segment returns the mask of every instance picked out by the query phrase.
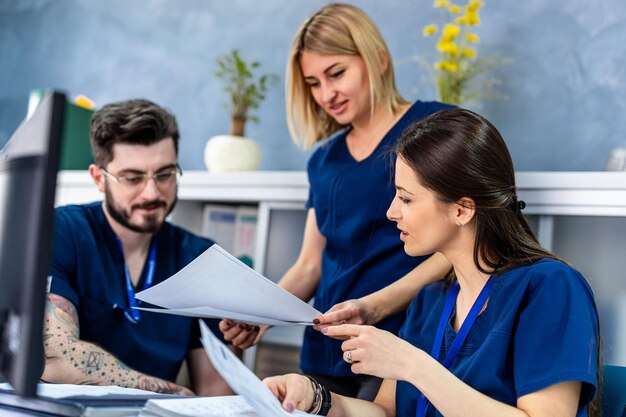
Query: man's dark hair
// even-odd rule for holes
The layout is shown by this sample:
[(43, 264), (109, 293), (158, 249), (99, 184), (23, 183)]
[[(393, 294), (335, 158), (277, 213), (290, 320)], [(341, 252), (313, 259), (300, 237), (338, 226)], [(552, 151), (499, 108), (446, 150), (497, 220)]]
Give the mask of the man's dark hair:
[(93, 158), (96, 165), (104, 168), (113, 158), (113, 146), (117, 143), (148, 146), (170, 137), (173, 139), (176, 153), (178, 153), (179, 132), (176, 120), (173, 114), (156, 104), (144, 99), (135, 99), (108, 104), (95, 112), (90, 121), (90, 135)]

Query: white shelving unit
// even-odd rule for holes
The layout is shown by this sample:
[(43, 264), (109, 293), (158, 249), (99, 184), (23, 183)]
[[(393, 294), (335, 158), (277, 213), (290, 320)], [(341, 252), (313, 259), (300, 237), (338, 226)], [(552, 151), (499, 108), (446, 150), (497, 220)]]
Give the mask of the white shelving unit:
[[(626, 172), (519, 172), (516, 176), (519, 197), (528, 204), (524, 212), (529, 215), (543, 245), (568, 260), (587, 277), (595, 291), (603, 324), (604, 356), (608, 363), (626, 365), (626, 226)], [(205, 203), (226, 203), (259, 205), (257, 237), (257, 270), (272, 279), (277, 280), (295, 258), (300, 248), (304, 219), (304, 204), (308, 196), (308, 182), (305, 172), (266, 172), (212, 173), (191, 171), (182, 176), (178, 192), (179, 202), (171, 217), (171, 221), (199, 233), (202, 222), (202, 208)], [(102, 198), (86, 172), (61, 172), (58, 179), (57, 204), (82, 203)], [(276, 331), (274, 335), (267, 334), (272, 341), (297, 345), (301, 341), (293, 333)], [(246, 362), (251, 366), (254, 360), (252, 352), (246, 356)]]

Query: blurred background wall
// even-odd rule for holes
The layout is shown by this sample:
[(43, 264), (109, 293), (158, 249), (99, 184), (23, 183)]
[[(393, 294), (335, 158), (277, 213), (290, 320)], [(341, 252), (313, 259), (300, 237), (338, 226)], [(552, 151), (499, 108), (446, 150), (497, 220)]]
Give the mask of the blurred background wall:
[[(30, 89), (52, 87), (66, 91), (70, 97), (83, 93), (100, 105), (127, 98), (146, 97), (171, 109), (178, 117), (182, 135), (180, 158), (183, 169), (204, 169), (203, 150), (208, 137), (229, 132), (229, 115), (222, 104), (227, 98), (214, 74), (216, 58), (237, 47), (244, 58), (261, 61), (261, 71), (278, 74), (281, 80), (269, 92), (257, 113), (261, 123), (248, 125), (246, 135), (257, 140), (263, 150), (262, 170), (304, 170), (308, 154), (291, 144), (284, 115), (284, 69), (292, 36), (305, 18), (327, 2), (316, 0), (140, 0), (0, 0), (0, 145), (4, 144), (26, 113)], [(509, 100), (486, 102), (478, 110), (495, 123), (509, 144), (517, 170), (566, 171), (601, 171), (610, 149), (626, 145), (626, 10), (625, 0), (505, 1), (486, 0), (481, 15), (479, 57), (499, 52), (513, 61), (492, 74), (503, 81), (500, 90)], [(424, 25), (440, 21), (441, 16), (429, 0), (350, 0), (367, 12), (381, 29), (394, 58), (399, 88), (407, 99), (435, 100), (436, 92), (426, 70), (416, 63), (413, 56), (434, 54), (433, 40), (421, 36)]]

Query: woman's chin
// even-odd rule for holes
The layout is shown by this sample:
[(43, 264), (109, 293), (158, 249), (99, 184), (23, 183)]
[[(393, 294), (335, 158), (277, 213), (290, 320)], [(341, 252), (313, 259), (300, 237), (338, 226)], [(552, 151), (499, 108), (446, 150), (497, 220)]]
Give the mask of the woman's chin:
[(405, 242), (404, 246), (404, 250), (407, 255), (412, 257), (416, 257), (428, 255), (432, 253), (427, 251), (421, 250), (410, 245), (409, 245)]

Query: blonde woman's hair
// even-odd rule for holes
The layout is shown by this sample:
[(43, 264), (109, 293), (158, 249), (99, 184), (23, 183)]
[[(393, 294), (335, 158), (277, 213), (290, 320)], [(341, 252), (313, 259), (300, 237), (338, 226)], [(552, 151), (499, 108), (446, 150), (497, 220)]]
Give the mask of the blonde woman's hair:
[(286, 95), (288, 127), (293, 141), (305, 149), (311, 148), (319, 141), (331, 135), (344, 127), (327, 114), (315, 101), (304, 79), (300, 64), (301, 53), (305, 51), (320, 55), (356, 55), (362, 58), (367, 70), (370, 92), (370, 100), (372, 115), (378, 104), (391, 114), (396, 114), (402, 105), (407, 103), (401, 96), (396, 88), (392, 61), (386, 44), (380, 32), (370, 18), (360, 9), (352, 5), (335, 3), (326, 5), (302, 24), (293, 41), (286, 72)]

